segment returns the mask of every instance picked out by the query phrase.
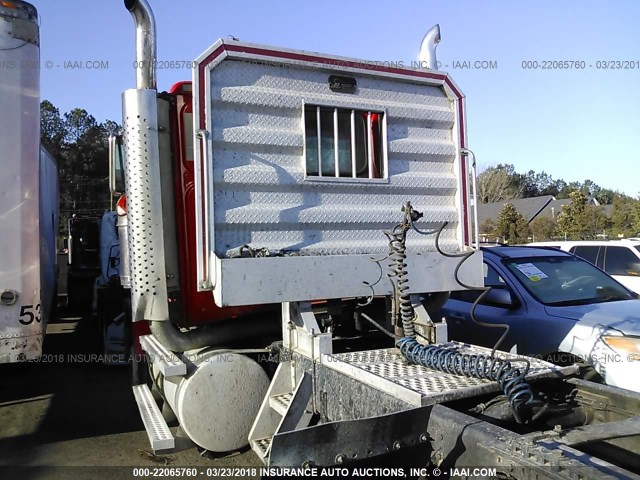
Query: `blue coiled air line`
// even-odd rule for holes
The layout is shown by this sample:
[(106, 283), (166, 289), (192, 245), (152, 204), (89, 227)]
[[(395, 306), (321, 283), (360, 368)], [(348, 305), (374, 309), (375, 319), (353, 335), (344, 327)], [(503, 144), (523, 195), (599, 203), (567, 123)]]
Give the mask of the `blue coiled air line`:
[(507, 360), (480, 354), (467, 354), (459, 352), (453, 347), (437, 345), (421, 345), (415, 338), (405, 337), (398, 341), (396, 345), (407, 359), (410, 362), (432, 369), (448, 373), (496, 381), (506, 396), (518, 423), (524, 423), (530, 416), (529, 404), (533, 401), (534, 396), (530, 386), (524, 379), (528, 371), (528, 364), (522, 371)]

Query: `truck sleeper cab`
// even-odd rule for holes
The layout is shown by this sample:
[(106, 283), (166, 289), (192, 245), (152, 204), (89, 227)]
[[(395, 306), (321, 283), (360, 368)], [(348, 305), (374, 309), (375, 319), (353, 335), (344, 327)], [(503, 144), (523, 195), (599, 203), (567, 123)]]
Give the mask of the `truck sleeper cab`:
[[(391, 68), (359, 60), (219, 39), (196, 60), (192, 83), (193, 147), (193, 225), (185, 224), (184, 245), (176, 241), (178, 195), (189, 166), (172, 169), (166, 141), (170, 117), (155, 84), (155, 21), (145, 0), (126, 0), (125, 5), (136, 22), (137, 60), (150, 69), (138, 72), (137, 88), (123, 92), (124, 142), (131, 286), (132, 322), (150, 327), (139, 340), (148, 357), (154, 382), (190, 439), (202, 448), (218, 452), (242, 448), (248, 444), (265, 464), (274, 466), (356, 464), (392, 453), (409, 455), (395, 461), (448, 466), (507, 462), (500, 472), (523, 479), (527, 474), (510, 468), (530, 458), (528, 443), (535, 442), (535, 465), (555, 464), (562, 469), (576, 467), (595, 479), (598, 469), (634, 478), (614, 461), (632, 465), (639, 448), (624, 439), (610, 439), (598, 427), (612, 419), (603, 417), (592, 401), (603, 396), (624, 406), (616, 419), (633, 429), (639, 397), (572, 379), (578, 369), (525, 358), (495, 358), (490, 350), (454, 342), (442, 344), (443, 325), (431, 320), (425, 294), (482, 286), (482, 255), (471, 248), (471, 219), (468, 212), (470, 175), (466, 142), (464, 96), (447, 74), (430, 69)], [(274, 344), (272, 315), (257, 314), (181, 329), (172, 307), (179, 253), (193, 239), (195, 259), (179, 268), (180, 275), (190, 275), (198, 294), (210, 295), (219, 307), (281, 304)], [(176, 443), (145, 383), (133, 387), (154, 451), (172, 451)], [(607, 457), (607, 446), (578, 452), (579, 438), (554, 451), (555, 436), (545, 433), (557, 424), (568, 431), (587, 422), (590, 435), (621, 448)], [(186, 86), (177, 89), (174, 137), (189, 114)], [(439, 30), (435, 27), (424, 38), (432, 67)], [(271, 365), (260, 364), (258, 355), (267, 353)], [(183, 176), (168, 182), (172, 171)], [(393, 337), (376, 344), (383, 335)]]

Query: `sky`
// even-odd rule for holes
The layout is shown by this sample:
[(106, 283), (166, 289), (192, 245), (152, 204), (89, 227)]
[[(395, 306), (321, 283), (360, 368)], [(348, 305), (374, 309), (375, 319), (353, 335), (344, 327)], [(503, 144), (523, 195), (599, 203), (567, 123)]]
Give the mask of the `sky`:
[[(158, 89), (167, 90), (177, 81), (191, 79), (191, 72), (186, 66), (218, 39), (231, 35), (247, 42), (332, 54), (361, 59), (409, 63), (416, 59), (423, 35), (433, 24), (440, 23), (442, 40), (436, 53), (442, 70), (448, 72), (467, 98), (468, 147), (475, 152), (480, 169), (502, 164), (513, 164), (518, 172), (539, 171), (569, 182), (590, 179), (599, 185), (637, 197), (640, 193), (636, 169), (640, 140), (640, 30), (637, 26), (640, 3), (634, 0), (601, 1), (497, 0), (362, 1), (358, 0), (288, 1), (148, 0), (156, 17), (159, 62), (177, 61), (177, 68), (158, 69)], [(31, 0), (40, 13), (41, 37), (41, 95), (64, 112), (80, 106), (100, 121), (109, 119), (121, 122), (121, 91), (135, 87), (133, 21), (120, 0)], [(560, 69), (559, 62), (572, 62), (574, 68)]]

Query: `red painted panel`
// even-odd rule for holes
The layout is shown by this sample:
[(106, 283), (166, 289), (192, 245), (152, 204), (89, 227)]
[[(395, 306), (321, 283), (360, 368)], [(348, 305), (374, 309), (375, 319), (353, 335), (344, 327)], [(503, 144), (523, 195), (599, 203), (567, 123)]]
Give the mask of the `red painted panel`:
[(140, 321), (132, 324), (133, 349), (133, 353), (137, 356), (145, 355), (139, 340), (140, 335), (141, 336), (147, 335), (151, 334), (148, 322), (144, 321)]
[(196, 238), (194, 172), (193, 149), (187, 152), (187, 133), (191, 136), (190, 130), (185, 130), (185, 115), (191, 124), (192, 105), (191, 82), (179, 82), (173, 86), (170, 92), (174, 97), (171, 108), (171, 126), (172, 148), (174, 155), (174, 170), (176, 213), (176, 223), (179, 257), (181, 298), (182, 302), (182, 317), (179, 323), (184, 326), (189, 326), (213, 322), (265, 309), (265, 306), (257, 307), (232, 307), (220, 308), (215, 304), (212, 292), (198, 292), (196, 274)]

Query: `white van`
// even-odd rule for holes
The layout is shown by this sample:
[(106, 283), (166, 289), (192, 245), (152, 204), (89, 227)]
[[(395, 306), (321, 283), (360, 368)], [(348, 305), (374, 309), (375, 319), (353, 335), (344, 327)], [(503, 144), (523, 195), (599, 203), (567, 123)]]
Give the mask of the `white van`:
[(614, 240), (612, 241), (601, 240), (589, 241), (553, 241), (529, 243), (529, 245), (555, 247), (572, 253), (585, 259), (603, 270), (628, 288), (640, 294), (640, 239), (634, 239)]

